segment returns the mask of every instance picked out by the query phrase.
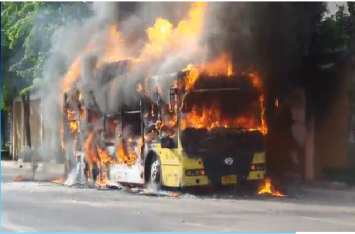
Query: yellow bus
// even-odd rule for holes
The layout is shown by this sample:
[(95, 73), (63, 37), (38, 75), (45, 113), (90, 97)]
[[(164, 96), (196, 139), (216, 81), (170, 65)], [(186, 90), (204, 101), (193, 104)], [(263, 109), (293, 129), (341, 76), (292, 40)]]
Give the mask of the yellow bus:
[(235, 185), (242, 182), (263, 180), (266, 172), (264, 144), (264, 136), (260, 127), (262, 111), (260, 105), (260, 91), (254, 86), (249, 76), (202, 76), (191, 85), (188, 80), (188, 72), (180, 72), (175, 74), (149, 78), (144, 87), (150, 93), (142, 92), (137, 93), (136, 103), (128, 106), (123, 105), (119, 113), (104, 116), (104, 130), (106, 134), (106, 151), (113, 158), (115, 163), (108, 163), (108, 176), (113, 182), (144, 185), (151, 183), (166, 187), (179, 188), (212, 185)]

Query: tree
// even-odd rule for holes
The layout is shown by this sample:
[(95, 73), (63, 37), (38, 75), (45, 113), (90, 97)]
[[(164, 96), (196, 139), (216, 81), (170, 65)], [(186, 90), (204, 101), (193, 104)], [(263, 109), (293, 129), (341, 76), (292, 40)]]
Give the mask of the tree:
[[(1, 71), (1, 75), (2, 79), (1, 80), (1, 111), (6, 112), (8, 108), (7, 105), (7, 100), (10, 92), (9, 91), (10, 87), (9, 70), (9, 64), (10, 64), (9, 60), (11, 57), (11, 51), (9, 48), (9, 39), (7, 34), (6, 33), (6, 26), (8, 22), (8, 20), (6, 17), (2, 17), (1, 20)], [(3, 2), (1, 2), (1, 9), (5, 9), (4, 8), (6, 4)]]
[[(347, 13), (344, 5), (339, 7), (338, 11), (334, 14), (324, 18), (324, 19), (317, 22), (316, 29), (313, 34), (311, 42), (309, 48), (310, 53), (314, 54), (327, 52), (344, 51), (349, 54), (348, 58), (353, 61), (354, 64), (355, 59), (354, 55), (355, 51), (355, 4), (352, 2), (348, 2)], [(352, 74), (350, 75), (349, 90), (349, 97), (350, 103), (355, 103), (355, 82)]]
[(2, 17), (6, 17), (8, 21), (5, 33), (9, 39), (9, 48), (21, 54), (14, 61), (9, 68), (24, 80), (25, 86), (30, 86), (35, 78), (41, 78), (43, 71), (44, 63), (52, 53), (52, 36), (60, 34), (60, 29), (69, 22), (73, 22), (81, 18), (78, 16), (87, 15), (88, 7), (83, 3), (65, 3), (43, 2), (24, 2), (20, 3), (6, 3), (2, 9)]
[(348, 29), (350, 17), (345, 11), (345, 6), (340, 6), (337, 12), (334, 14), (321, 19), (316, 23), (316, 27), (314, 33), (313, 31), (312, 39), (310, 43), (309, 48), (310, 53), (328, 52), (347, 47), (350, 42), (350, 36), (348, 33)]
[(60, 32), (60, 28), (69, 22), (81, 19), (89, 14), (87, 4), (81, 2), (77, 3), (39, 2), (1, 2), (1, 34), (2, 38), (1, 49), (2, 66), (1, 101), (3, 111), (7, 111), (7, 102), (11, 102), (12, 97), (20, 92), (24, 107), (24, 117), (26, 132), (26, 138), (28, 146), (31, 146), (30, 127), (29, 122), (30, 94), (32, 90), (41, 84), (43, 70), (45, 62), (52, 54), (52, 37)]
[[(21, 55), (26, 55), (26, 50), (23, 50), (23, 46), (31, 29), (37, 9), (44, 3), (36, 2), (24, 2), (22, 3), (8, 2), (6, 3), (2, 3), (1, 13), (2, 23), (2, 32), (7, 40), (6, 50), (11, 51), (10, 55), (20, 54), (20, 61), (16, 63), (21, 65), (23, 67), (31, 67), (31, 63), (27, 61), (23, 62), (23, 58), (27, 58), (29, 56), (21, 56)], [(10, 62), (10, 59), (16, 61), (16, 59), (7, 58), (8, 68), (4, 71), (12, 75), (7, 77), (7, 79), (2, 86), (2, 88), (8, 86), (14, 86), (21, 89), (31, 83), (32, 76), (23, 73), (23, 71)], [(29, 99), (29, 94), (22, 97), (24, 112), (24, 117), (26, 133), (26, 140), (29, 147), (31, 147), (31, 139), (29, 119), (29, 110), (30, 106)], [(9, 78), (13, 78), (13, 80)]]

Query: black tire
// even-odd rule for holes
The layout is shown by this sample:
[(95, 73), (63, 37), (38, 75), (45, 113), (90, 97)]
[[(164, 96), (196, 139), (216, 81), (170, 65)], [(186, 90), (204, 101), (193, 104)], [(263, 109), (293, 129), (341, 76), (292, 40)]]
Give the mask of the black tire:
[(160, 188), (161, 184), (161, 165), (159, 157), (155, 154), (152, 157), (151, 162), (149, 166), (149, 178), (148, 182), (159, 186)]

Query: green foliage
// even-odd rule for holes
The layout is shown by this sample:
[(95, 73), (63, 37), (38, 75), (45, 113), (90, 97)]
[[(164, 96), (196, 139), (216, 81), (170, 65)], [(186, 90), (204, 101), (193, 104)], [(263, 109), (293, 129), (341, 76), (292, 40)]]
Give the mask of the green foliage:
[[(3, 90), (1, 92), (1, 111), (7, 111), (8, 110), (5, 99), (6, 94), (3, 93)], [(4, 89), (5, 92), (7, 90), (5, 89)]]
[[(1, 75), (2, 79), (1, 86), (1, 107), (6, 109), (6, 103), (12, 96), (16, 95), (22, 90), (22, 94), (41, 84), (45, 62), (53, 52), (52, 38), (60, 35), (60, 29), (64, 26), (69, 23), (79, 22), (91, 14), (88, 7), (87, 3), (81, 2), (1, 2)], [(329, 51), (338, 49), (348, 45), (351, 41), (349, 31), (347, 30), (349, 22), (349, 15), (345, 14), (345, 7), (340, 7), (338, 12), (318, 22), (310, 44), (310, 52), (317, 51)]]
[(338, 11), (334, 14), (324, 18), (318, 22), (317, 21), (316, 29), (313, 34), (311, 42), (309, 48), (311, 53), (314, 52), (326, 52), (333, 51), (338, 49), (342, 49), (345, 47), (349, 46), (350, 40), (350, 36), (348, 28), (350, 19), (350, 15), (345, 12), (345, 6), (340, 6)]
[[(52, 49), (52, 36), (58, 34), (63, 26), (70, 22), (75, 22), (90, 14), (86, 3), (80, 2), (21, 2), (1, 2), (1, 75), (2, 79), (1, 88), (2, 97), (1, 95), (2, 109), (6, 107), (6, 101), (11, 96), (18, 95), (13, 93), (14, 87), (24, 93), (39, 85), (47, 58), (53, 53)], [(35, 78), (37, 81), (35, 85), (32, 83)]]
[[(352, 24), (352, 16), (355, 20), (355, 12), (354, 3), (348, 1), (348, 12), (346, 12), (346, 8), (341, 5), (336, 13), (325, 18), (317, 23), (316, 28), (313, 34), (311, 42), (309, 46), (309, 52), (312, 54), (322, 54), (322, 59), (326, 59), (325, 52), (329, 55), (332, 54), (334, 58), (336, 53), (327, 53), (329, 52), (346, 51), (354, 54), (355, 38), (355, 28)], [(351, 73), (349, 77), (348, 90), (348, 96), (351, 103), (355, 103), (355, 81)]]

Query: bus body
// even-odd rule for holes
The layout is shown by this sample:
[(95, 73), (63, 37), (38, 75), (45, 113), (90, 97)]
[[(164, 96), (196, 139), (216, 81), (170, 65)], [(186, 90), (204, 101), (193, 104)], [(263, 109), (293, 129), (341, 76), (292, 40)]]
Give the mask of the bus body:
[[(112, 162), (106, 162), (108, 168), (107, 172), (109, 180), (114, 183), (141, 184), (155, 183), (163, 186), (176, 188), (213, 185), (235, 185), (241, 182), (250, 181), (259, 181), (264, 179), (266, 170), (264, 146), (264, 136), (259, 129), (248, 129), (244, 127), (217, 125), (213, 127), (187, 125), (187, 118), (195, 110), (191, 107), (211, 104), (209, 100), (220, 99), (222, 114), (239, 116), (258, 101), (257, 93), (247, 80), (239, 77), (228, 77), (222, 82), (201, 82), (200, 88), (197, 81), (196, 87), (186, 90), (186, 72), (181, 72), (168, 77), (154, 77), (148, 80), (149, 95), (138, 93), (135, 104), (128, 107), (123, 105), (120, 111), (112, 115), (101, 115), (95, 121), (102, 121), (104, 136), (104, 149), (112, 158)], [(83, 138), (74, 153), (78, 162), (83, 162), (85, 134), (79, 134), (79, 130), (76, 139)], [(88, 124), (94, 121), (90, 116), (92, 111), (85, 108), (85, 118), (77, 117)], [(165, 79), (174, 79), (178, 85), (165, 87), (161, 83)], [(255, 114), (261, 116), (261, 110), (257, 110)], [(77, 108), (82, 111), (82, 103)], [(63, 123), (68, 126), (68, 119)], [(237, 80), (245, 80), (244, 84)], [(209, 117), (219, 117), (212, 114)], [(69, 108), (64, 108), (65, 113)]]
[[(222, 126), (210, 129), (202, 128), (186, 128), (184, 120), (191, 110), (188, 106), (190, 100), (194, 103), (194, 96), (218, 97), (219, 95), (232, 94), (226, 96), (223, 101), (233, 98), (234, 93), (240, 93), (242, 89), (249, 90), (253, 87), (236, 86), (235, 84), (218, 86), (212, 84), (204, 89), (198, 88), (186, 92), (184, 85), (186, 74), (178, 73), (175, 78), (183, 85), (179, 88), (164, 88), (169, 91), (169, 103), (164, 102), (163, 95), (167, 99), (161, 87), (151, 98), (141, 98), (139, 106), (135, 111), (122, 111), (122, 116), (137, 115), (135, 126), (140, 126), (140, 136), (143, 142), (139, 147), (133, 147), (137, 156), (134, 164), (118, 163), (109, 165), (110, 180), (121, 183), (145, 184), (152, 182), (163, 186), (179, 188), (184, 187), (215, 185), (235, 185), (240, 182), (251, 181), (259, 181), (264, 179), (266, 171), (264, 145), (264, 136), (259, 129), (227, 128)], [(228, 104), (240, 105), (241, 113), (250, 102), (243, 105), (237, 103), (245, 100), (241, 99)], [(111, 156), (117, 151), (114, 145), (106, 147)], [(161, 83), (164, 77), (160, 79), (152, 78), (153, 84), (163, 86)], [(119, 121), (123, 130), (127, 120)], [(156, 135), (152, 139), (148, 140), (151, 133)], [(258, 102), (258, 96), (254, 95), (253, 100)], [(169, 116), (168, 120), (164, 118), (164, 114)], [(262, 110), (258, 110), (259, 117)], [(174, 133), (166, 133), (172, 130)], [(148, 127), (153, 124), (153, 128)]]

